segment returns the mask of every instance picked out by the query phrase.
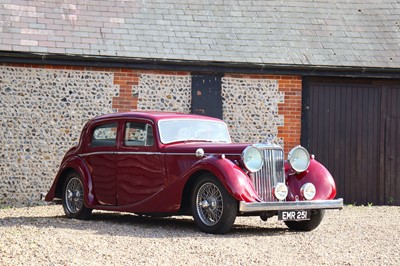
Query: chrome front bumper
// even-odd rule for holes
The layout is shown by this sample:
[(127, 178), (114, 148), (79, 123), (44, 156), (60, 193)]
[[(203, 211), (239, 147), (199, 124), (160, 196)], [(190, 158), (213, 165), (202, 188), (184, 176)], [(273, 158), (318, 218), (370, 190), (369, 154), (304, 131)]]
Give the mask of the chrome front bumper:
[(326, 209), (343, 209), (343, 198), (338, 198), (340, 199), (328, 200), (302, 201), (296, 201), (274, 202), (255, 202), (249, 203), (242, 201), (239, 204), (239, 213), (245, 213), (262, 212), (271, 211), (294, 210), (303, 210)]

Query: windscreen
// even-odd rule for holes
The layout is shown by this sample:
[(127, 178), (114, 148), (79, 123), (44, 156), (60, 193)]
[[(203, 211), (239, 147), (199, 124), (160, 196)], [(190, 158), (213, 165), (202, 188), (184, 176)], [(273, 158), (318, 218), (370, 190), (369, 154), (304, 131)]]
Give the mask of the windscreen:
[(214, 142), (227, 143), (231, 143), (231, 141), (227, 127), (225, 123), (221, 122), (208, 120), (190, 119), (175, 119), (173, 120), (163, 120), (159, 121), (159, 130), (161, 142), (165, 144), (176, 142), (197, 141)]

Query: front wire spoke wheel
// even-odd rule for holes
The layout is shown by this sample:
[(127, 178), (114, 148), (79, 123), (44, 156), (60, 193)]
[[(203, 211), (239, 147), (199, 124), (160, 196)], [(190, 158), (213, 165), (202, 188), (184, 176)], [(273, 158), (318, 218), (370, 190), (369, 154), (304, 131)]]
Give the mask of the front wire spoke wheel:
[(212, 226), (218, 223), (221, 218), (223, 210), (223, 202), (221, 193), (218, 188), (214, 184), (210, 183), (205, 183), (199, 188), (197, 195), (197, 211), (199, 216), (203, 223), (209, 226)]
[(191, 211), (197, 227), (203, 232), (215, 234), (223, 234), (229, 231), (233, 226), (238, 210), (238, 201), (228, 193), (226, 189), (214, 175), (210, 173), (205, 173), (197, 177), (192, 189), (191, 202)]

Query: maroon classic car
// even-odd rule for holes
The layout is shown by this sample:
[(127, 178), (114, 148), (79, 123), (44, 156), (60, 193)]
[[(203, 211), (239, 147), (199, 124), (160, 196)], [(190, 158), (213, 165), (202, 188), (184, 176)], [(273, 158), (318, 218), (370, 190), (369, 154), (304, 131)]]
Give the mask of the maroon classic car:
[(276, 215), (292, 230), (310, 231), (316, 228), (323, 218), (325, 209), (340, 209), (343, 205), (343, 199), (334, 199), (336, 192), (335, 182), (326, 168), (319, 163), (301, 146), (294, 147), (285, 162), (283, 149), (279, 146), (267, 143), (247, 144), (232, 143), (225, 123), (220, 119), (196, 115), (158, 112), (131, 112), (105, 115), (94, 118), (85, 125), (82, 131), (79, 144), (68, 151), (63, 159), (55, 180), (46, 196), (46, 201), (61, 199), (66, 216), (70, 218), (88, 219), (93, 209), (130, 212), (143, 215), (193, 215), (197, 227), (202, 231), (209, 233), (225, 233), (231, 229), (237, 216), (259, 216), (264, 220)]

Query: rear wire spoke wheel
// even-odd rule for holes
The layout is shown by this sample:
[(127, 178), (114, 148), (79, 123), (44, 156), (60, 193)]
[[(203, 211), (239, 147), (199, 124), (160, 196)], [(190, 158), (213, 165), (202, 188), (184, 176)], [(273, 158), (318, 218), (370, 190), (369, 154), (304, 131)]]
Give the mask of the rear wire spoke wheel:
[(65, 213), (68, 218), (84, 219), (88, 219), (91, 215), (92, 209), (85, 207), (84, 202), (84, 189), (82, 181), (80, 176), (76, 173), (70, 173), (67, 177), (63, 186), (62, 203)]
[(231, 229), (236, 218), (238, 206), (237, 201), (229, 194), (221, 183), (217, 179), (217, 178), (210, 174), (206, 174), (201, 176), (194, 186), (192, 197), (192, 213), (197, 226), (200, 230), (207, 233), (221, 234), (225, 233)]

